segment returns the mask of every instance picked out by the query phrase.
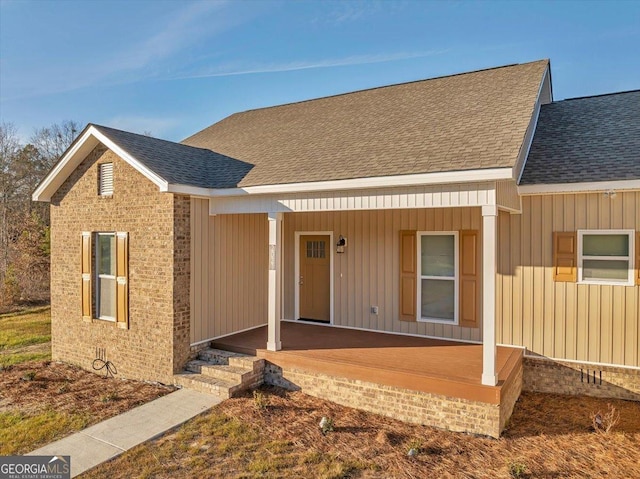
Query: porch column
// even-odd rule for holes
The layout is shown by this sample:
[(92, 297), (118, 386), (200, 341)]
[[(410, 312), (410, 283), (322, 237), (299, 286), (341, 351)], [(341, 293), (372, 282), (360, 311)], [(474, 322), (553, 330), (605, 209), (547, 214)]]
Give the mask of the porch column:
[(482, 317), (483, 329), (483, 361), (482, 384), (486, 385), (495, 386), (499, 380), (496, 371), (496, 358), (497, 354), (496, 337), (496, 284), (497, 262), (497, 220), (498, 210), (496, 205), (482, 206), (483, 227), (482, 236), (482, 281), (483, 301)]
[(281, 272), (282, 224), (282, 213), (268, 213), (269, 235), (269, 260), (268, 283), (268, 328), (267, 349), (271, 351), (276, 351), (281, 349), (280, 331), (281, 307)]

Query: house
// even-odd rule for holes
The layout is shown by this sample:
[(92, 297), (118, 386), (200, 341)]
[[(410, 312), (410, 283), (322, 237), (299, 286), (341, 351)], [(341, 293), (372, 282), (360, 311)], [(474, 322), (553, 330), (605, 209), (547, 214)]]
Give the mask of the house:
[(640, 90), (553, 102), (549, 60), (532, 62), (378, 88), (235, 114), (177, 143), (89, 124), (37, 188), (33, 198), (51, 203), (52, 357), (89, 368), (97, 355), (107, 356), (122, 376), (228, 392), (265, 382), (295, 388), (345, 404), (406, 420), (461, 431), (500, 436), (522, 389), (640, 400)]

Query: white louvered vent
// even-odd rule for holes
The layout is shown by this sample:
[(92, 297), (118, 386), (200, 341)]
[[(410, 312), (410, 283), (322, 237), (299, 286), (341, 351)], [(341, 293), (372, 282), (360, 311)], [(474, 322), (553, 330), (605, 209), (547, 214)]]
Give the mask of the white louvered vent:
[(113, 163), (104, 163), (99, 165), (99, 195), (104, 196), (111, 196), (113, 193)]

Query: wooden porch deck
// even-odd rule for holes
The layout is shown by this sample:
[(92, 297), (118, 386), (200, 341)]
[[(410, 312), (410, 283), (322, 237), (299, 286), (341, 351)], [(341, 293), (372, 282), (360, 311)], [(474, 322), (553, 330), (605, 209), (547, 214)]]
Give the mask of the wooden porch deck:
[(496, 387), (481, 385), (482, 365), (482, 345), (363, 331), (285, 321), (281, 323), (282, 351), (266, 351), (267, 333), (266, 326), (215, 340), (211, 345), (216, 348), (255, 355), (283, 368), (292, 368), (446, 396), (493, 404), (500, 404), (502, 390), (513, 381), (522, 367), (523, 350), (515, 348), (498, 347), (497, 366), (499, 381)]

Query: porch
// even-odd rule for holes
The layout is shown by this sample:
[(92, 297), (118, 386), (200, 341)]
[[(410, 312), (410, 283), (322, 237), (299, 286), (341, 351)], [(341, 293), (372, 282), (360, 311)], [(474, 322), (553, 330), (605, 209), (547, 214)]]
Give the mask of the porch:
[(214, 340), (211, 347), (257, 356), (284, 370), (294, 370), (386, 386), (451, 398), (456, 398), (498, 406), (503, 404), (505, 395), (515, 387), (520, 390), (515, 383), (521, 378), (523, 353), (521, 349), (505, 347), (497, 347), (496, 366), (498, 381), (495, 386), (483, 385), (481, 381), (483, 366), (483, 345), (341, 328), (288, 321), (281, 321), (282, 350), (276, 351), (267, 350), (267, 325)]

